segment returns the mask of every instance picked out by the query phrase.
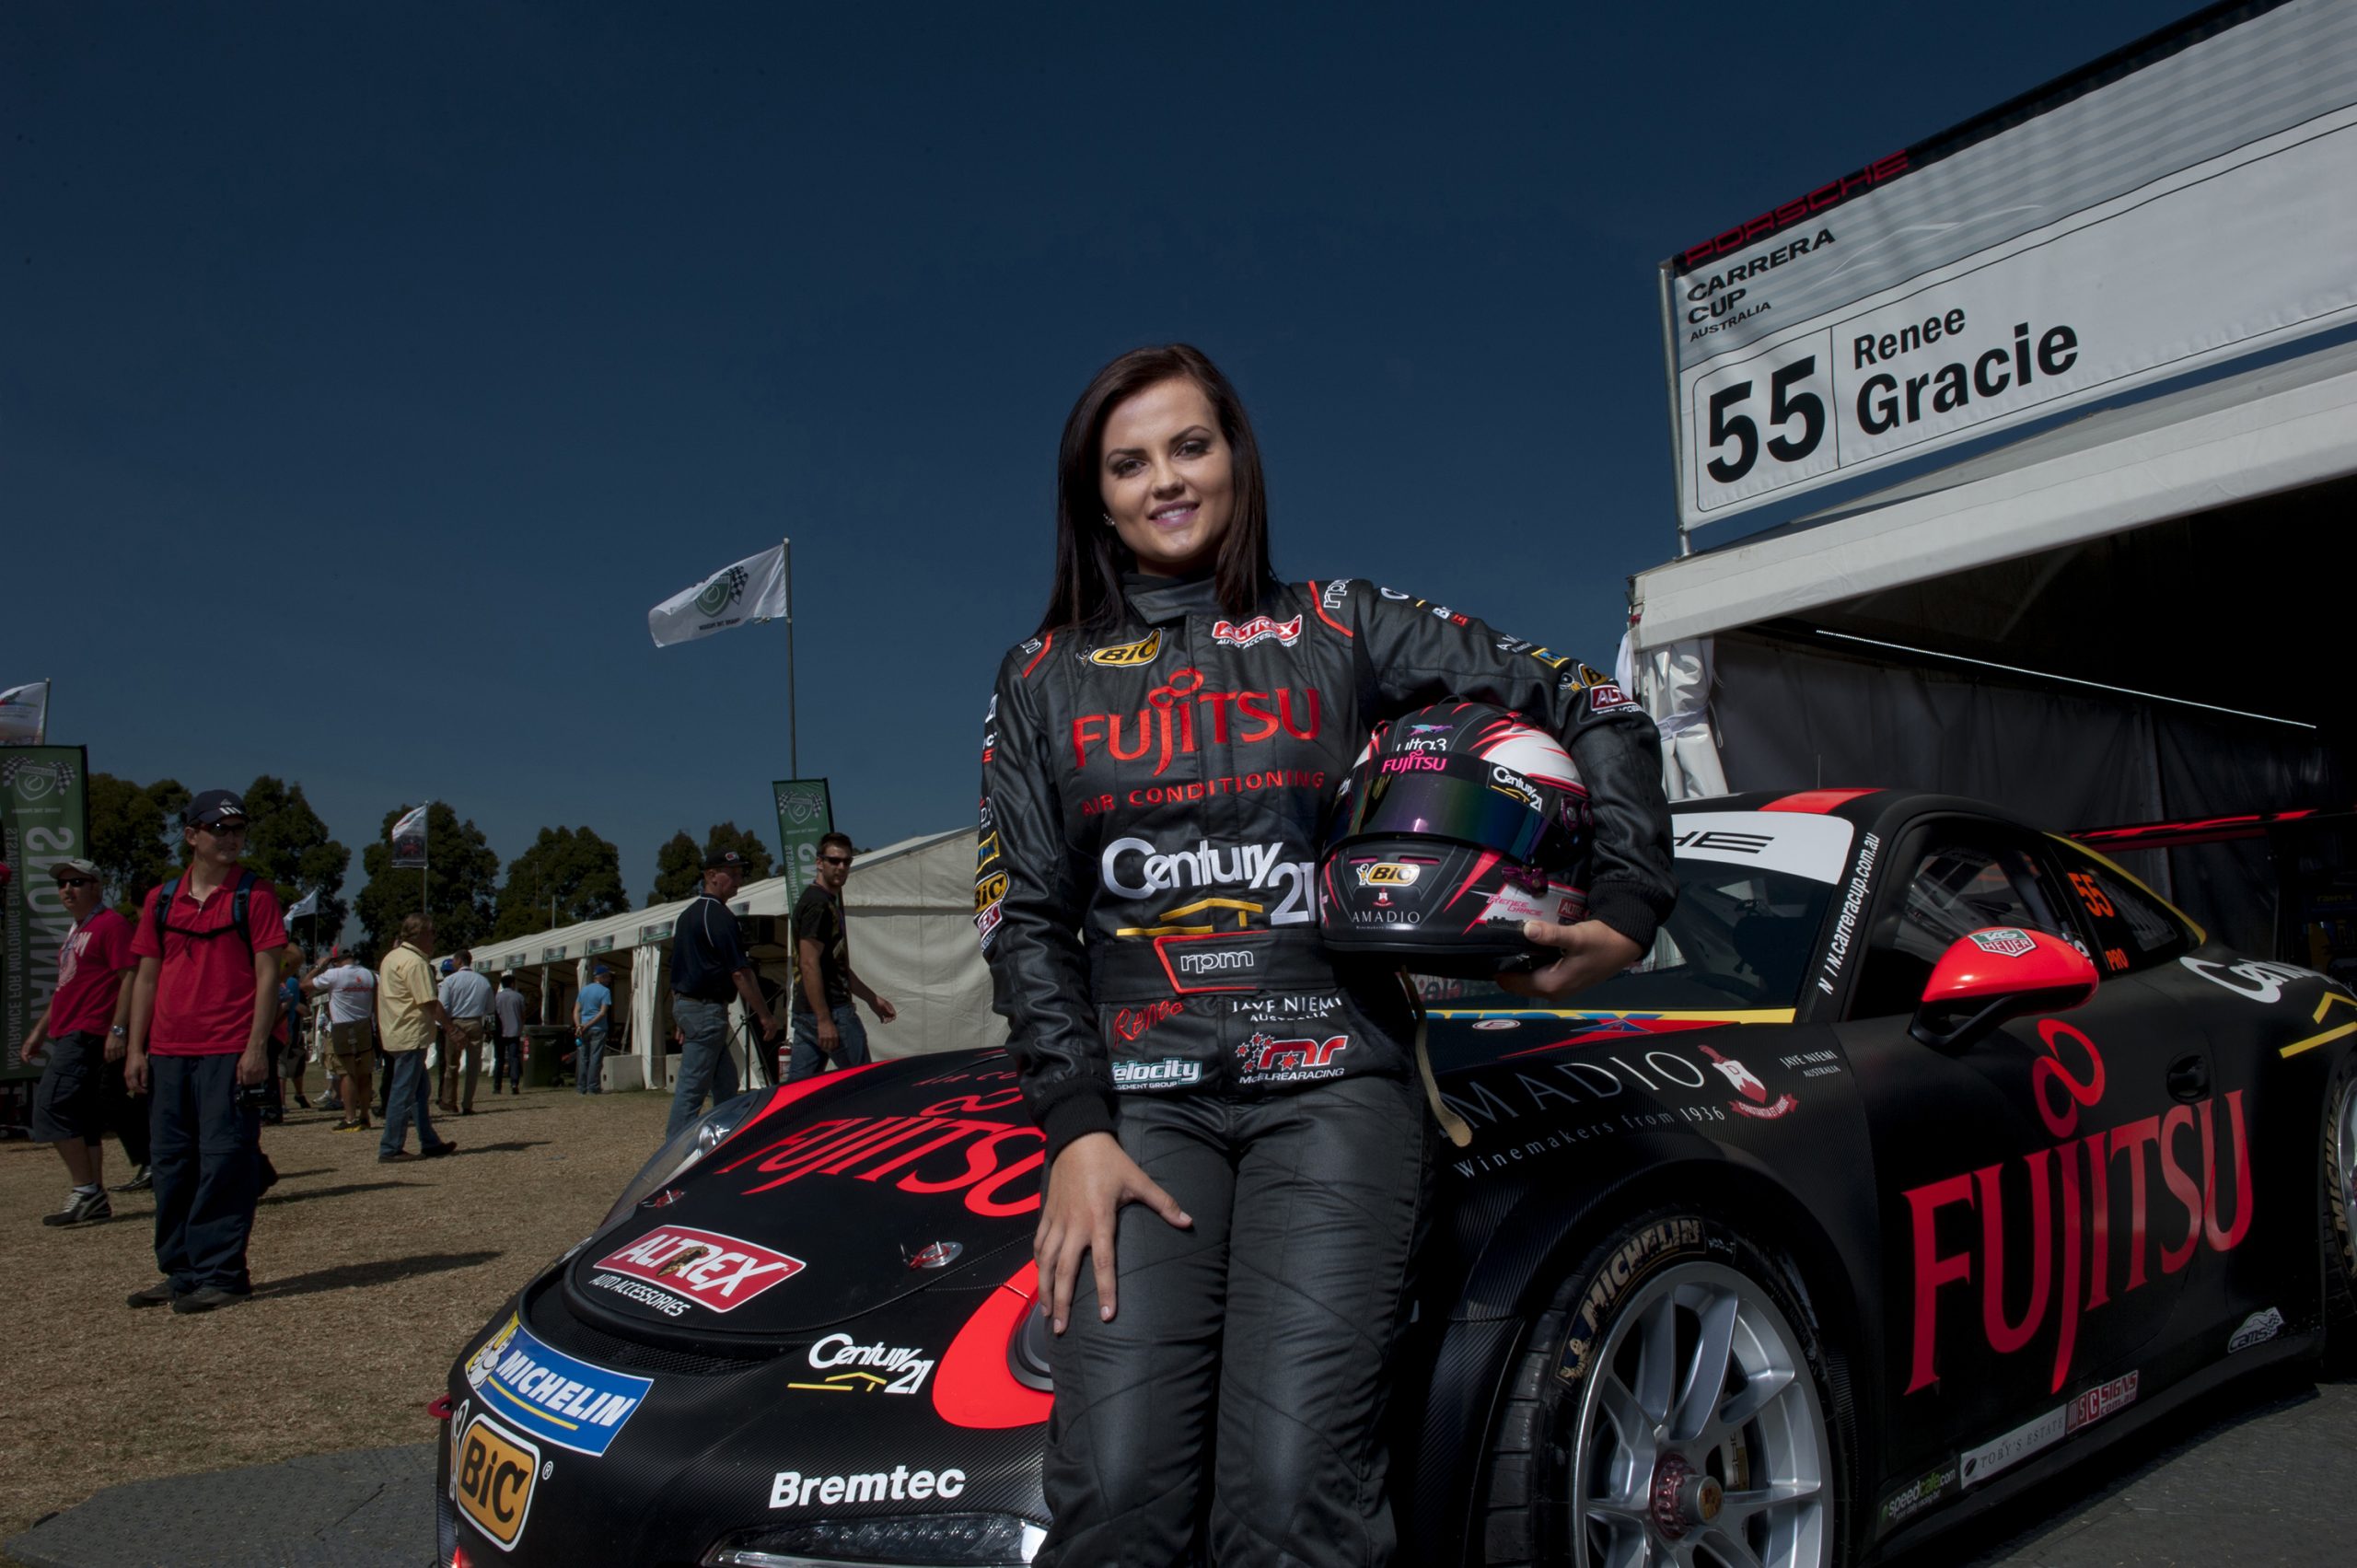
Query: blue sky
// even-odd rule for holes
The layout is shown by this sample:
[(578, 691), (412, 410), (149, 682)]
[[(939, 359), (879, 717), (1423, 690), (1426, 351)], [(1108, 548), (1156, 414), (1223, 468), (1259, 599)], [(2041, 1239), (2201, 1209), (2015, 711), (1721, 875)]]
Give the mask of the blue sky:
[(1141, 342), (1190, 340), (1223, 364), (1250, 406), (1269, 465), (1277, 566), (1289, 576), (1373, 575), (1605, 664), (1620, 632), (1625, 581), (1676, 543), (1654, 266), (1674, 250), (2177, 19), (2187, 0), (1694, 7), (1151, 7), (110, 5), (17, 0), (0, 11), (1, 683), (54, 676), (53, 739), (87, 744), (94, 768), (203, 787), (270, 772), (295, 779), (354, 852), (401, 799), (447, 799), (509, 858), (544, 824), (587, 825), (617, 842), (637, 902), (662, 838), (730, 817), (774, 840), (766, 781), (787, 773), (785, 633), (772, 625), (657, 652), (645, 634), (646, 607), (730, 561), (794, 536), (802, 772), (831, 778), (839, 823), (866, 845), (971, 820), (977, 726), (997, 656), (1037, 621), (1050, 562), (1054, 443), (1070, 401), (1100, 362)]

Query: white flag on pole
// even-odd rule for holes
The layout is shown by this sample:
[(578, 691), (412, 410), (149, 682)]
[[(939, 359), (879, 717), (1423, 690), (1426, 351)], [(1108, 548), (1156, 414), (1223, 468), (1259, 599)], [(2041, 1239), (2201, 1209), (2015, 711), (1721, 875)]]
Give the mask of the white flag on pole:
[(426, 864), (427, 843), (427, 805), (420, 805), (402, 816), (391, 830), (392, 866), (398, 869), (424, 867)]
[(306, 917), (316, 917), (319, 912), (319, 890), (315, 889), (301, 899), (291, 908), (286, 911), (283, 918), (287, 921)]
[(781, 544), (734, 564), (678, 593), (648, 610), (648, 627), (657, 648), (706, 636), (735, 627), (783, 618), (786, 612), (784, 547)]
[(45, 713), (52, 682), (45, 679), (0, 691), (0, 744), (41, 745), (45, 738)]

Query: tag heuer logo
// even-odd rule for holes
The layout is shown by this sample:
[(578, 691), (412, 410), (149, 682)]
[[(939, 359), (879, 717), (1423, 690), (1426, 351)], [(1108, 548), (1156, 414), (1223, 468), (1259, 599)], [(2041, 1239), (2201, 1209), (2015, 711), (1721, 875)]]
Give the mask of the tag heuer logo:
[(1159, 649), (1159, 632), (1157, 628), (1139, 641), (1127, 645), (1096, 649), (1087, 656), (1091, 662), (1101, 666), (1126, 668), (1149, 664), (1157, 656)]
[(2035, 943), (2026, 933), (2017, 928), (1997, 928), (1969, 934), (1971, 940), (1983, 950), (1995, 955), (2015, 958), (2034, 950)]
[(694, 600), (695, 609), (702, 614), (708, 616), (718, 614), (742, 596), (748, 575), (739, 567), (731, 566), (726, 572), (717, 575), (705, 585)]

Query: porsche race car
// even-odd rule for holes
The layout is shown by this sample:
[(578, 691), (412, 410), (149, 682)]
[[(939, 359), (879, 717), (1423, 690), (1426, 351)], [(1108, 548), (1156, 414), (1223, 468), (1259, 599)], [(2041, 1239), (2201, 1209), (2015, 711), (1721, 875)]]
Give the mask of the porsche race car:
[[(1679, 902), (1644, 961), (1561, 1010), (1459, 982), (1430, 981), (1429, 1045), (1442, 1099), (1466, 1142), (1449, 1146), (1392, 1420), (1403, 1562), (1809, 1568), (1877, 1561), (2017, 1492), (2226, 1378), (2357, 1342), (2357, 995), (2315, 971), (2231, 952), (2111, 861), (1958, 797), (1843, 789), (1713, 799), (1676, 809)], [(689, 1567), (1028, 1563), (1045, 1532), (1039, 1467), (1052, 1386), (1030, 1251), (1043, 1156), (1002, 1051), (904, 1058), (749, 1094), (720, 1107), (656, 1156), (596, 1232), (498, 1308), (449, 1370), (438, 1502), (442, 1562)], [(1175, 993), (1160, 1008), (1217, 1005), (1220, 997)]]

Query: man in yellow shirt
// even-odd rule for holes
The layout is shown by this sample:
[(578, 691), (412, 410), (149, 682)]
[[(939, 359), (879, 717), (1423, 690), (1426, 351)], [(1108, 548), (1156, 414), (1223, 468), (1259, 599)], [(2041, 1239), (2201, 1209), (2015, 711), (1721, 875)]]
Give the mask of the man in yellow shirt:
[[(437, 1135), (430, 1122), (424, 1052), (434, 1040), (435, 1025), (447, 1022), (428, 958), (435, 930), (429, 916), (422, 912), (404, 917), (401, 940), (379, 965), (377, 993), (378, 1029), (389, 1063), (389, 1087), (378, 1163), (397, 1163), (449, 1156), (458, 1145)], [(414, 1155), (404, 1150), (408, 1123), (415, 1118), (422, 1151)]]

